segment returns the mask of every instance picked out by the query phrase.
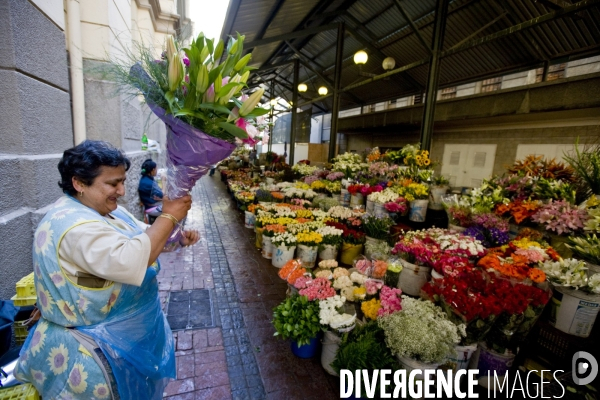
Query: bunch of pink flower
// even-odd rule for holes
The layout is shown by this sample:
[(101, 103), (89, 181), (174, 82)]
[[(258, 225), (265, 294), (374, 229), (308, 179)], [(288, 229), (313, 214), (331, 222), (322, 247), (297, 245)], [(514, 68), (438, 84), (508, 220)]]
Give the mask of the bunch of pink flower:
[(297, 206), (304, 208), (304, 205), (309, 204), (311, 204), (311, 202), (307, 200), (296, 198), (292, 199), (291, 199), (290, 203)]
[(384, 188), (382, 186), (378, 185), (371, 186), (368, 184), (365, 185), (364, 184), (360, 190), (361, 194), (365, 197), (372, 193), (379, 192), (383, 191)]
[(309, 282), (307, 282), (306, 288), (300, 290), (299, 294), (307, 297), (309, 301), (318, 300), (323, 300), (334, 296), (336, 293), (335, 289), (331, 286), (331, 282), (329, 280), (322, 278), (316, 278)]
[(309, 185), (318, 180), (319, 180), (319, 177), (315, 175), (309, 175), (304, 178), (304, 183), (308, 184)]
[(544, 249), (533, 247), (526, 249), (520, 248), (515, 251), (514, 254), (526, 257), (529, 263), (533, 264), (534, 263), (546, 261), (550, 258)]
[(356, 262), (355, 267), (358, 271), (365, 275), (369, 275), (371, 271), (372, 267), (372, 263), (369, 260), (365, 259), (361, 259)]
[(402, 214), (406, 212), (408, 208), (406, 199), (404, 197), (400, 197), (395, 200), (384, 204), (384, 208), (389, 212), (393, 213)]
[(334, 181), (343, 179), (345, 175), (341, 172), (332, 172), (326, 176), (326, 179), (330, 181)]
[(349, 227), (360, 227), (362, 224), (362, 219), (359, 217), (349, 217), (346, 222)]
[(550, 203), (546, 204), (539, 208), (537, 212), (532, 216), (532, 220), (545, 226), (546, 230), (555, 232), (557, 234), (567, 234), (583, 230), (585, 223), (589, 218), (587, 210), (578, 208), (572, 205), (568, 202), (564, 200), (556, 201), (551, 200)]
[(388, 163), (386, 162), (376, 162), (369, 165), (369, 173), (379, 176), (386, 176), (389, 171), (390, 171), (390, 167)]
[(401, 297), (402, 291), (397, 288), (391, 288), (387, 286), (383, 286), (380, 293), (381, 308), (378, 311), (378, 316), (383, 316), (391, 314), (398, 311), (402, 310)]
[(473, 215), (471, 219), (473, 224), (481, 226), (487, 229), (495, 228), (501, 231), (506, 232), (508, 231), (508, 221), (498, 216), (494, 213), (486, 213), (480, 214)]
[(383, 281), (379, 280), (371, 279), (367, 279), (365, 283), (365, 286), (367, 294), (371, 295), (375, 295), (383, 286)]
[(306, 276), (302, 276), (298, 278), (297, 278), (294, 284), (294, 287), (298, 289), (302, 289), (306, 288), (308, 283), (313, 280), (312, 277)]

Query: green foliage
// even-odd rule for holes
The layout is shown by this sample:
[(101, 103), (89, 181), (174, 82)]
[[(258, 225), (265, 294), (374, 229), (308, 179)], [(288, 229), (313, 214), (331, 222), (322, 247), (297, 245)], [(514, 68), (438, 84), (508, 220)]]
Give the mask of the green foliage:
[(573, 253), (576, 257), (596, 265), (600, 265), (600, 239), (595, 234), (591, 235), (588, 234), (582, 237), (569, 237), (568, 244), (566, 245)]
[(580, 184), (584, 184), (586, 186), (587, 192), (584, 197), (587, 198), (590, 194), (600, 195), (600, 144), (596, 144), (586, 147), (582, 152), (579, 148), (579, 140), (578, 138), (575, 144), (574, 154), (564, 154), (564, 158), (571, 166), (575, 171), (575, 175)]
[(311, 339), (315, 338), (321, 329), (319, 317), (319, 306), (318, 301), (309, 301), (306, 296), (295, 295), (285, 299), (282, 303), (275, 308), (272, 322), (276, 330), (274, 336), (278, 336), (284, 339), (290, 339), (297, 342), (298, 346), (309, 344)]

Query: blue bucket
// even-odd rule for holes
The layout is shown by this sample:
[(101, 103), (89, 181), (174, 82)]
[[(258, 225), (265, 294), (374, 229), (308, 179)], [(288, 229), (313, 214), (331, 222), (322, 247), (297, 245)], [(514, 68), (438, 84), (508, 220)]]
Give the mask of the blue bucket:
[(291, 341), (291, 345), (292, 353), (297, 357), (305, 359), (314, 357), (317, 352), (319, 341), (317, 337), (311, 339), (309, 344), (298, 346), (296, 341)]

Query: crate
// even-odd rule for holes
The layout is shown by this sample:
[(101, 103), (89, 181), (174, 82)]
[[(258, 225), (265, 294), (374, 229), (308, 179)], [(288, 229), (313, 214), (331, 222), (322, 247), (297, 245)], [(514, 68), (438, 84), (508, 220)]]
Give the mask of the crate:
[(14, 321), (13, 326), (13, 330), (15, 339), (15, 343), (17, 346), (22, 345), (25, 341), (28, 335), (28, 331), (26, 326), (21, 325), (25, 320), (22, 321)]
[(29, 306), (33, 305), (35, 304), (37, 300), (37, 296), (36, 295), (32, 296), (22, 297), (16, 295), (11, 298), (11, 301), (12, 299), (14, 305), (18, 307)]
[(4, 389), (0, 389), (0, 400), (39, 400), (40, 396), (34, 387), (30, 384), (24, 384)]
[(20, 279), (16, 284), (16, 293), (18, 298), (32, 297), (36, 296), (36, 292), (34, 282), (34, 274), (33, 272), (28, 275)]

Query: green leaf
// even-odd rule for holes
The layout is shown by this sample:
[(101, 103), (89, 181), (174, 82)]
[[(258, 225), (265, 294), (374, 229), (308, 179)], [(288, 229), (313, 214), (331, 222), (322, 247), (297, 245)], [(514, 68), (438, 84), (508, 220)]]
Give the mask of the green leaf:
[(219, 90), (218, 95), (220, 97), (222, 97), (228, 94), (230, 90), (234, 89), (237, 87), (241, 87), (245, 85), (241, 83), (231, 82), (233, 83), (229, 83), (224, 86)]
[(265, 109), (261, 107), (257, 107), (251, 112), (246, 115), (245, 118), (255, 118), (266, 114), (270, 111), (267, 109)]
[(231, 112), (228, 108), (222, 105), (220, 105), (212, 103), (202, 103), (197, 106), (197, 108), (202, 109), (206, 109), (220, 112), (226, 114), (230, 114)]
[(246, 132), (242, 129), (232, 124), (225, 122), (219, 122), (217, 125), (222, 128), (229, 133), (238, 138), (242, 139), (246, 139), (248, 136)]
[(210, 54), (213, 54), (214, 50), (214, 44), (212, 39), (206, 39), (206, 44)]

